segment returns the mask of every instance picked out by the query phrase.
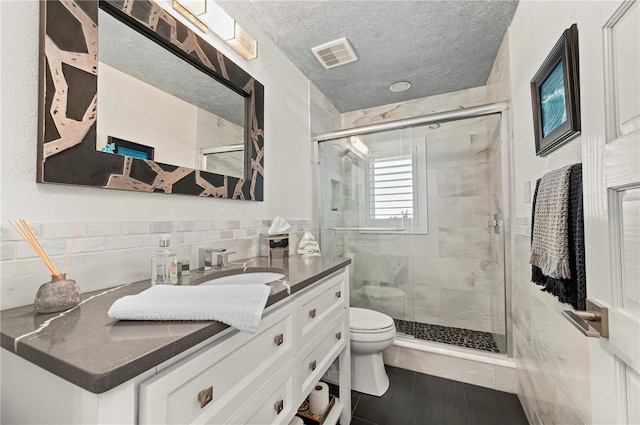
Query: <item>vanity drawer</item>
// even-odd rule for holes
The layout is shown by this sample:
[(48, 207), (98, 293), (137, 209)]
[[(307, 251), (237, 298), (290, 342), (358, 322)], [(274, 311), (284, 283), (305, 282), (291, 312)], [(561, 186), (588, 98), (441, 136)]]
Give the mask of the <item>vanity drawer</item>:
[(300, 389), (305, 397), (310, 393), (313, 387), (318, 381), (332, 362), (335, 357), (348, 343), (348, 332), (343, 314), (331, 323), (331, 325), (325, 333), (311, 343), (303, 352), (299, 357), (300, 361), (299, 365)]
[(299, 302), (300, 307), (299, 311), (300, 317), (298, 322), (301, 330), (301, 347), (313, 338), (323, 332), (325, 327), (335, 318), (337, 314), (342, 314), (346, 307), (348, 276), (346, 272), (342, 272), (337, 275), (329, 278), (327, 281), (319, 283), (319, 287), (314, 288), (300, 297)]
[(257, 388), (265, 385), (276, 370), (293, 358), (294, 351), (293, 340), (293, 306), (289, 305), (279, 309), (264, 317), (256, 334), (244, 333), (235, 333), (228, 338), (203, 349), (164, 370), (140, 385), (140, 407), (139, 416), (141, 424), (160, 423), (166, 424), (207, 423), (224, 423), (241, 409)]
[(230, 420), (229, 423), (236, 424), (249, 424), (254, 425), (258, 424), (262, 425), (287, 423), (287, 418), (291, 417), (294, 412), (294, 407), (297, 411), (297, 406), (294, 406), (294, 388), (293, 361), (292, 361), (284, 367), (282, 372), (273, 379), (265, 388), (260, 391), (256, 397), (248, 402), (248, 406), (235, 417)]

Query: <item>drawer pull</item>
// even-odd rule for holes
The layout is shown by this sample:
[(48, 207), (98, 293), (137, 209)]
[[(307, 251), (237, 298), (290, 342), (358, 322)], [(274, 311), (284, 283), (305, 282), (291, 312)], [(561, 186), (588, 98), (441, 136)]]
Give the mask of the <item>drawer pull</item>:
[(335, 294), (336, 298), (341, 298), (341, 291), (337, 291)]
[(314, 360), (309, 363), (309, 368), (312, 372), (313, 371), (316, 369), (316, 360)]
[(278, 415), (282, 411), (284, 407), (284, 403), (282, 399), (277, 401), (276, 402), (274, 405), (274, 409), (277, 413)]
[(310, 310), (308, 314), (309, 314), (309, 317), (313, 319), (314, 318), (316, 317), (316, 309), (311, 309), (313, 310)]
[(341, 330), (339, 333), (338, 331), (335, 335), (336, 339), (340, 340), (342, 335)]
[(203, 390), (198, 393), (198, 399), (201, 408), (204, 408), (207, 404), (211, 402), (213, 398), (213, 387), (211, 386), (206, 389)]
[(282, 332), (274, 337), (274, 343), (278, 346), (282, 345), (284, 341), (284, 335)]

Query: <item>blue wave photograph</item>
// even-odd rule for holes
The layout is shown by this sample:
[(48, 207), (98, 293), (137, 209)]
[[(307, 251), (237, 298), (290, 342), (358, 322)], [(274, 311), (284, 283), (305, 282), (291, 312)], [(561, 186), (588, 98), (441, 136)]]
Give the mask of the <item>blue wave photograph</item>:
[(561, 59), (540, 87), (542, 131), (544, 138), (565, 122), (567, 121), (567, 114), (565, 98), (565, 90), (563, 68), (563, 62)]

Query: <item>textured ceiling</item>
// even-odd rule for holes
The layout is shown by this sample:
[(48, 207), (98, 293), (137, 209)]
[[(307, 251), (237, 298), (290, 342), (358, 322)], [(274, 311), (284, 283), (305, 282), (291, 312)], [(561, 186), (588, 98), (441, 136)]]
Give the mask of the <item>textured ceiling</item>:
[(99, 61), (104, 63), (152, 86), (243, 127), (244, 119), (245, 98), (233, 91), (146, 37), (140, 34), (101, 10), (99, 14)]
[[(341, 112), (350, 111), (480, 86), (485, 84), (505, 33), (511, 21), (518, 1), (463, 1), (459, 0), (439, 1), (364, 1), (360, 0), (306, 1), (251, 1), (218, 1), (217, 3), (251, 33), (251, 23), (256, 22), (301, 71), (318, 87)], [(310, 48), (346, 36), (358, 57), (358, 61), (327, 70), (313, 56)], [(413, 86), (407, 91), (396, 94), (387, 88), (396, 81), (409, 81)]]

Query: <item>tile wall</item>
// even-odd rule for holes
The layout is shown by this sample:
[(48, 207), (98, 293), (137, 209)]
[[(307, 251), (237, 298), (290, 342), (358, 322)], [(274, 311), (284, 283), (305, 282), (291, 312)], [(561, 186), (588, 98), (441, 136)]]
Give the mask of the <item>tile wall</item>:
[[(237, 253), (228, 256), (232, 262), (260, 255), (258, 236), (267, 232), (271, 223), (271, 219), (251, 219), (245, 220), (128, 222), (88, 222), (83, 225), (67, 269), (68, 277), (77, 281), (83, 293), (150, 278), (150, 259), (156, 249), (161, 234), (170, 234), (172, 248), (176, 251), (179, 260), (189, 259), (192, 270), (198, 267), (198, 249), (203, 247), (224, 248)], [(1, 309), (11, 308), (32, 303), (38, 287), (51, 278), (48, 270), (32, 250), (7, 223), (0, 225), (1, 235), (0, 263), (2, 281), (1, 290)], [(62, 269), (79, 223), (29, 223), (38, 238), (58, 269)], [(310, 227), (310, 219), (287, 219), (292, 226), (290, 230), (290, 254), (295, 256), (295, 248), (306, 227)]]
[(530, 217), (516, 217), (514, 224), (513, 243), (514, 329), (515, 358), (517, 363), (518, 394), (524, 409), (533, 425), (552, 424), (591, 424), (590, 387), (589, 366), (588, 339), (578, 331), (565, 319), (561, 317), (561, 311), (571, 309), (571, 305), (563, 304), (531, 282), (531, 267), (528, 262), (530, 249)]

